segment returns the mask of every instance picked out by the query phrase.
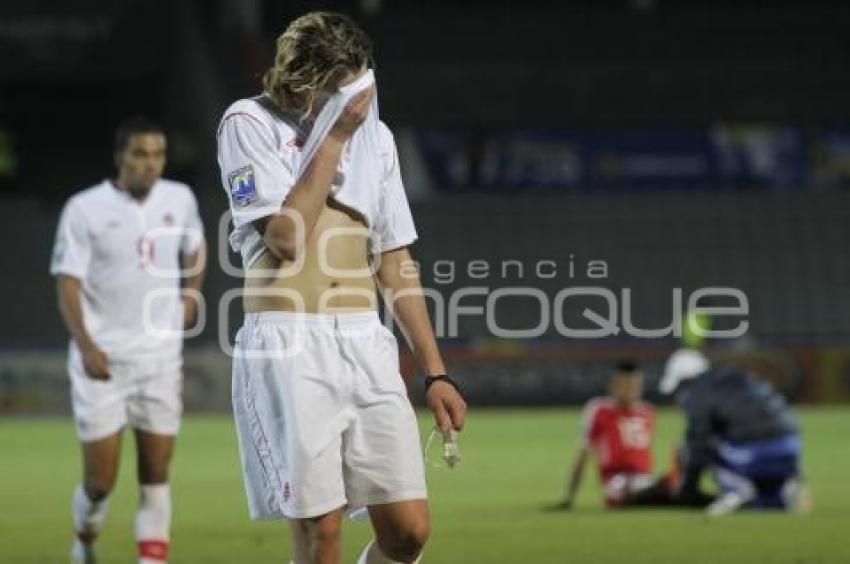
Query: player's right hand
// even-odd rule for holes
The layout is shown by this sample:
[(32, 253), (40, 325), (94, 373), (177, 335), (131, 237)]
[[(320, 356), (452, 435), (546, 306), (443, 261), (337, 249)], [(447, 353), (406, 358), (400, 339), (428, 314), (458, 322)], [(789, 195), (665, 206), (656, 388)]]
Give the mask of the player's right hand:
[(572, 500), (565, 499), (557, 503), (548, 505), (543, 508), (547, 511), (564, 511), (572, 509), (573, 505)]
[(95, 346), (86, 348), (82, 351), (84, 367), (88, 376), (93, 379), (102, 380), (109, 380), (109, 375), (108, 358), (104, 352)]
[(558, 504), (557, 504), (556, 508), (560, 510), (567, 510), (572, 509), (573, 505), (573, 501), (569, 499), (565, 499)]
[(444, 381), (435, 381), (426, 392), (426, 403), (433, 413), (437, 427), (445, 436), (452, 430), (461, 431), (465, 422), (467, 406), (464, 400), (455, 387)]
[(374, 87), (370, 86), (357, 94), (351, 99), (334, 125), (331, 130), (330, 135), (342, 142), (346, 141), (352, 136), (367, 117), (374, 92)]

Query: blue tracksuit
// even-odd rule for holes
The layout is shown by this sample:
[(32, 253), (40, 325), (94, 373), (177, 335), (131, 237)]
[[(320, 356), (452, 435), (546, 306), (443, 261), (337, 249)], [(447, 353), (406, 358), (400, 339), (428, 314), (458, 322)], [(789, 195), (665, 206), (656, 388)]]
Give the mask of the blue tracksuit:
[(785, 400), (769, 384), (733, 367), (720, 367), (711, 369), (698, 377), (682, 394), (680, 401), (687, 417), (687, 427), (682, 461), (684, 480), (682, 492), (686, 494), (696, 490), (701, 472), (708, 467), (713, 469), (721, 489), (747, 491), (755, 495), (752, 505), (760, 507), (784, 507), (782, 491), (786, 483), (799, 475), (800, 440), (797, 424)]

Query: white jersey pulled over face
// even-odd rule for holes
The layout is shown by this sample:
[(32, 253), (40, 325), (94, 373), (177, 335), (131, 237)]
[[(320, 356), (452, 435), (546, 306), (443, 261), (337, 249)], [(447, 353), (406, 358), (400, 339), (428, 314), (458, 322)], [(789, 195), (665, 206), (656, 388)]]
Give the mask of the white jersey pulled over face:
[[(279, 213), (286, 196), (298, 180), (297, 173), (301, 166), (303, 144), (310, 132), (298, 122), (298, 117), (282, 113), (264, 96), (236, 101), (226, 110), (218, 129), (218, 157), (223, 185), (228, 194), (234, 227), (230, 240), (233, 250), (241, 253), (244, 267), (249, 268), (266, 249), (262, 239), (252, 224), (255, 220)], [(369, 159), (367, 164), (376, 171), (374, 186), (360, 186), (333, 192), (336, 199), (360, 213), (366, 221), (370, 234), (370, 251), (376, 254), (408, 245), (418, 238), (403, 184), (393, 135), (383, 122), (377, 122), (373, 132), (362, 127), (354, 135), (368, 138), (368, 143), (359, 143), (369, 149), (366, 155), (353, 155), (351, 140), (343, 152), (335, 184), (345, 178), (360, 178), (352, 168), (358, 166), (357, 159)]]
[(50, 269), (51, 274), (72, 276), (81, 280), (83, 290), (82, 303), (85, 325), (94, 342), (105, 352), (110, 361), (145, 362), (155, 359), (179, 358), (182, 347), (182, 307), (180, 293), (181, 254), (191, 254), (199, 250), (204, 238), (196, 200), (190, 188), (182, 183), (159, 179), (144, 201), (137, 201), (108, 180), (73, 195), (65, 205), (59, 223)]

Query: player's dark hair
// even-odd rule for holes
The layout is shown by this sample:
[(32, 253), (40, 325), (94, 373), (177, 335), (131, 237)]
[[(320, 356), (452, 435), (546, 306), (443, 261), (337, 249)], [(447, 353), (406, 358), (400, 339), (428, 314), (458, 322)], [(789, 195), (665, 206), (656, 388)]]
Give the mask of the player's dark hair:
[(115, 133), (114, 151), (117, 153), (125, 150), (132, 136), (140, 134), (151, 133), (165, 135), (164, 130), (158, 123), (144, 116), (136, 116), (123, 120), (117, 127)]
[(640, 365), (636, 361), (632, 359), (620, 359), (616, 364), (616, 371), (618, 374), (629, 375), (635, 375), (639, 373), (641, 369)]

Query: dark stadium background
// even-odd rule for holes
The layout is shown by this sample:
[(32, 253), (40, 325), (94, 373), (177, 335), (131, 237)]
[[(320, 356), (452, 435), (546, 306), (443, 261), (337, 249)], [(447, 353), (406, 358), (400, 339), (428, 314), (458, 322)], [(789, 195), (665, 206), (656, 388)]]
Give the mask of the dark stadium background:
[[(446, 297), (466, 286), (533, 286), (551, 297), (561, 288), (599, 283), (617, 293), (632, 288), (634, 321), (641, 327), (662, 327), (671, 321), (673, 287), (688, 293), (702, 286), (730, 286), (743, 290), (750, 300), (750, 330), (744, 339), (709, 344), (718, 354), (737, 355), (799, 402), (850, 400), (850, 74), (847, 69), (850, 5), (836, 2), (670, 2), (649, 0), (576, 2), (205, 1), (5, 1), (0, 8), (0, 291), (0, 414), (68, 411), (63, 373), (65, 337), (47, 270), (58, 213), (67, 196), (112, 174), (112, 130), (120, 119), (142, 113), (161, 121), (169, 133), (169, 176), (189, 183), (198, 195), (213, 253), (205, 291), (211, 317), (203, 334), (187, 343), (187, 405), (190, 410), (227, 410), (230, 364), (218, 349), (218, 299), (241, 282), (219, 267), (217, 225), (226, 204), (214, 155), (217, 119), (232, 100), (257, 93), (258, 77), (271, 60), (276, 36), (292, 17), (320, 7), (353, 15), (375, 39), (381, 115), (395, 132), (421, 238), (412, 251), (422, 262), (424, 284)], [(652, 382), (676, 338), (567, 340), (552, 329), (534, 340), (497, 339), (487, 331), (482, 316), (461, 316), (457, 337), (442, 339), (450, 365), (476, 404), (574, 404), (600, 391), (609, 362), (626, 354), (646, 362)], [(539, 306), (531, 300), (503, 298), (496, 309), (500, 326), (525, 329), (537, 323)], [(580, 328), (583, 307), (600, 308), (598, 300), (571, 301), (563, 318)], [(604, 281), (589, 280), (584, 271), (589, 260), (604, 260), (610, 269)], [(558, 275), (547, 279), (533, 274), (538, 261), (555, 261)], [(478, 279), (465, 272), (471, 260), (485, 261), (491, 273)], [(439, 261), (456, 261), (455, 279), (439, 281)], [(520, 261), (525, 275), (501, 275), (503, 261)], [(230, 308), (229, 331), (239, 322), (237, 308)]]

